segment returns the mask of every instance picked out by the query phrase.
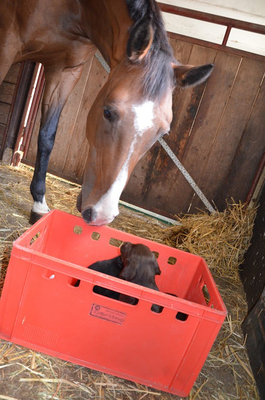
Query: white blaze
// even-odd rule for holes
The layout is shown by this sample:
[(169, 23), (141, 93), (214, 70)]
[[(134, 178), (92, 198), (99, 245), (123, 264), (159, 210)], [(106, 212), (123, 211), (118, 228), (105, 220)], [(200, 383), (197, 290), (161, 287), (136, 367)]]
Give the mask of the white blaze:
[(154, 113), (153, 111), (154, 107), (154, 103), (150, 101), (145, 101), (143, 104), (132, 106), (132, 110), (134, 114), (134, 124), (135, 134), (131, 143), (127, 158), (116, 179), (110, 188), (94, 207), (94, 210), (97, 214), (97, 218), (92, 224), (98, 225), (110, 223), (119, 213), (118, 206), (118, 201), (127, 181), (128, 176), (128, 172), (129, 162), (134, 150), (138, 138), (142, 136), (145, 131), (153, 126)]
[(143, 103), (142, 104), (133, 106), (132, 109), (135, 115), (134, 121), (134, 125), (135, 129), (138, 133), (138, 135), (142, 136), (143, 132), (152, 127), (153, 123), (154, 114), (153, 111), (154, 107), (154, 103), (151, 101), (147, 101)]
[(116, 179), (108, 191), (107, 191), (93, 208), (96, 213), (97, 213), (97, 217), (95, 221), (90, 224), (92, 225), (98, 225), (107, 224), (111, 222), (119, 213), (118, 206), (118, 202), (123, 189), (126, 183), (128, 175), (128, 165), (125, 163), (123, 166)]

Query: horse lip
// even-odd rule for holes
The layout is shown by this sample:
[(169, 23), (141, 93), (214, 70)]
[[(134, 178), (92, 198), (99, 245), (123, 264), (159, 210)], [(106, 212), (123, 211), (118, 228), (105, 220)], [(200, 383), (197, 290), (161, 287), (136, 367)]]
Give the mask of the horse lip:
[(89, 223), (89, 225), (96, 226), (101, 226), (110, 224), (115, 218), (118, 214), (117, 215), (113, 215), (109, 217), (100, 217), (100, 215), (95, 218), (97, 219), (95, 219)]

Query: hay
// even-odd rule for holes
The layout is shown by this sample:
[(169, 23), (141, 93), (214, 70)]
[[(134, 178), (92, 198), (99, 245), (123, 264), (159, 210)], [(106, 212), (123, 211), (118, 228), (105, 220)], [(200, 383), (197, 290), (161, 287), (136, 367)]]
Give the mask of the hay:
[[(211, 215), (204, 213), (179, 217), (182, 226), (170, 227), (150, 218), (121, 207), (120, 214), (111, 225), (115, 228), (188, 251), (204, 257), (210, 267), (219, 290), (228, 310), (228, 315), (200, 374), (189, 396), (189, 400), (222, 399), (259, 399), (249, 362), (241, 329), (241, 324), (247, 312), (247, 305), (238, 274), (238, 266), (242, 261), (251, 239), (255, 210), (246, 209), (242, 204), (230, 203), (225, 212)], [(26, 400), (57, 399), (141, 399), (162, 400), (177, 399), (178, 397), (121, 379), (69, 363), (13, 344), (2, 340), (0, 344), (0, 399)], [(29, 187), (33, 169), (23, 166), (17, 170), (13, 168), (0, 166), (0, 250), (1, 282), (3, 282), (9, 259), (13, 241), (29, 227), (28, 219), (32, 203)], [(79, 215), (75, 208), (76, 197), (80, 190), (78, 186), (54, 178), (50, 175), (47, 180), (47, 202), (51, 207)]]
[(204, 212), (194, 215), (186, 215), (178, 219), (182, 222), (180, 226), (176, 226), (168, 230), (167, 235), (167, 244), (171, 246), (203, 257), (206, 261), (210, 269), (219, 276), (231, 280), (236, 284), (240, 282), (238, 271), (238, 266), (244, 262), (244, 254), (250, 245), (256, 212), (256, 208), (248, 208), (241, 203), (237, 204), (233, 202), (229, 204), (224, 212), (217, 212), (210, 215)]

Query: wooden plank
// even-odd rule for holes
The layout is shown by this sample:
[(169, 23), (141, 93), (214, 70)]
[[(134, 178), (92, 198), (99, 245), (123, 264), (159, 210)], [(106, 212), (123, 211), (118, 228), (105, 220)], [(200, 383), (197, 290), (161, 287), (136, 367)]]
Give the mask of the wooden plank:
[(6, 125), (7, 123), (10, 107), (10, 105), (5, 103), (0, 102), (0, 124), (2, 124)]
[(6, 103), (11, 105), (13, 96), (15, 92), (16, 86), (15, 84), (9, 83), (4, 81), (1, 85), (0, 88), (0, 102)]
[[(2, 143), (4, 135), (4, 134), (6, 127), (6, 125), (0, 123), (0, 150), (1, 148)], [(1, 154), (1, 150), (0, 152)]]
[[(239, 69), (220, 122), (211, 143), (211, 147), (204, 168), (198, 181), (200, 187), (208, 199), (213, 200), (219, 208), (219, 200), (227, 198), (227, 193), (224, 193), (224, 186), (229, 175), (230, 168), (235, 157), (237, 149), (248, 123), (256, 97), (264, 72), (264, 62), (248, 59), (243, 59)], [(199, 205), (196, 198), (193, 204), (194, 209)], [(223, 205), (223, 201), (220, 205), (220, 210)], [(243, 168), (247, 167), (242, 165)]]
[(12, 84), (16, 84), (17, 82), (19, 72), (21, 67), (21, 63), (19, 63), (11, 66), (4, 80), (4, 82), (10, 83)]
[[(227, 102), (241, 61), (241, 58), (227, 54), (222, 52), (218, 52), (214, 62), (215, 68), (208, 82), (199, 111), (194, 122), (191, 135), (187, 144), (185, 153), (181, 159), (182, 163), (198, 185), (200, 186), (201, 178), (204, 177), (203, 172), (208, 159), (212, 143), (223, 115), (225, 111)], [(188, 187), (185, 192), (186, 201), (186, 205), (182, 207), (182, 212), (188, 212), (193, 201), (194, 197), (194, 192), (192, 188)], [(198, 199), (196, 207), (204, 209), (202, 202)], [(207, 175), (205, 178), (207, 182)]]
[(254, 59), (258, 61), (263, 61), (265, 56), (254, 53), (248, 52), (230, 47), (226, 47), (226, 46), (213, 43), (191, 37), (189, 37), (182, 35), (170, 32), (167, 33), (170, 38), (174, 38), (180, 40), (184, 40), (193, 44), (197, 44), (205, 47), (209, 47), (218, 51), (222, 51), (228, 54), (235, 55), (241, 57)]
[[(224, 194), (226, 194), (227, 198), (232, 198), (237, 202), (240, 200), (245, 201), (254, 179), (260, 161), (265, 151), (265, 100), (265, 80), (263, 76), (261, 84), (248, 121), (246, 127), (243, 131), (241, 139), (238, 144), (234, 158), (225, 181), (224, 185), (217, 201), (219, 207), (224, 208), (226, 205)], [(264, 63), (264, 71), (265, 69), (265, 61)]]
[(86, 137), (86, 125), (88, 113), (102, 87), (103, 87), (109, 76), (108, 74), (99, 62), (94, 56), (90, 72), (84, 91), (80, 106), (76, 118), (76, 122), (74, 128), (74, 134), (67, 152), (64, 166), (62, 171), (65, 175), (73, 177), (78, 180), (82, 180), (89, 147)]

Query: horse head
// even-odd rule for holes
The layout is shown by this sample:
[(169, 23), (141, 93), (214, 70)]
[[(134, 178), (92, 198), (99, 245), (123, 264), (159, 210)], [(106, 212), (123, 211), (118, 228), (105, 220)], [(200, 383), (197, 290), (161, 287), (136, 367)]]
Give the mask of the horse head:
[(82, 189), (77, 201), (77, 207), (86, 222), (92, 225), (101, 225), (110, 223), (118, 213), (118, 201), (134, 167), (139, 160), (158, 139), (169, 131), (172, 118), (172, 93), (176, 84), (184, 87), (197, 84), (205, 80), (211, 73), (213, 66), (210, 64), (198, 67), (182, 65), (175, 60), (164, 30), (159, 38), (158, 29), (150, 18), (143, 18), (131, 28), (128, 38), (127, 48), (123, 59), (112, 68), (107, 82), (98, 95), (89, 113), (87, 121), (87, 137), (89, 144), (89, 152), (85, 169)]

